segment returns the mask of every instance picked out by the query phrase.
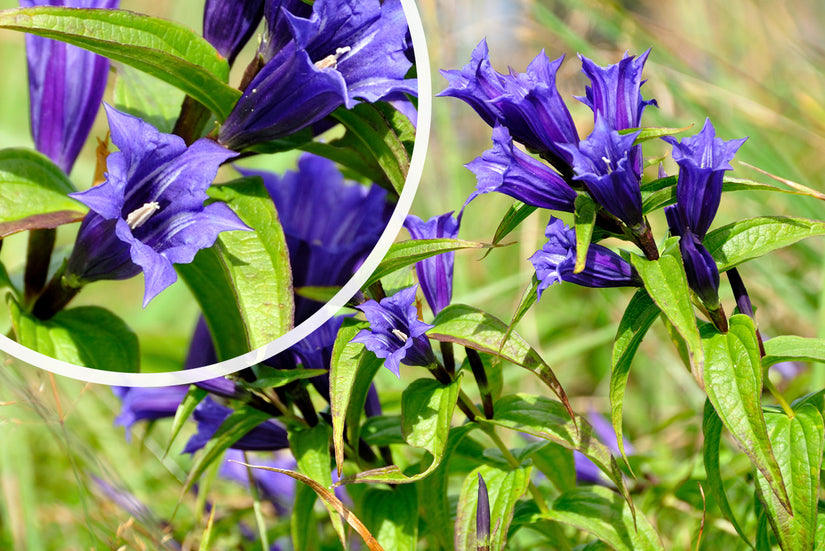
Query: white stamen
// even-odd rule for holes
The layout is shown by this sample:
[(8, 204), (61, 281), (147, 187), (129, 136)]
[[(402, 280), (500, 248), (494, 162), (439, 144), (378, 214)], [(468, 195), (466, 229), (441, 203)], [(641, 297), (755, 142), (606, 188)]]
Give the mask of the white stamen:
[(153, 202), (146, 203), (129, 214), (126, 219), (127, 224), (133, 231), (146, 223), (156, 211), (160, 209), (159, 203), (153, 201)]
[(404, 343), (409, 339), (408, 335), (397, 329), (393, 329), (390, 331)]
[(315, 63), (315, 66), (320, 69), (331, 68), (336, 68), (338, 60), (341, 56), (351, 51), (351, 47), (347, 46), (338, 48), (337, 48), (335, 53), (330, 55)]

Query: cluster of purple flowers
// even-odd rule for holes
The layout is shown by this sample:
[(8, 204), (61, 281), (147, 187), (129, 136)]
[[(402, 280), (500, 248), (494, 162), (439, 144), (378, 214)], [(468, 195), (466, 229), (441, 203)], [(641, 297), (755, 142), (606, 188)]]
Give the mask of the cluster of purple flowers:
[[(625, 55), (618, 63), (604, 67), (581, 55), (582, 70), (591, 83), (579, 99), (593, 111), (593, 131), (581, 141), (571, 115), (556, 86), (555, 77), (564, 58), (550, 61), (542, 51), (523, 73), (500, 74), (492, 68), (484, 40), (474, 49), (471, 61), (460, 70), (441, 71), (450, 84), (440, 95), (459, 98), (471, 106), (492, 129), (493, 148), (466, 165), (477, 177), (478, 187), (466, 202), (491, 191), (503, 193), (534, 207), (574, 213), (576, 197), (585, 191), (599, 207), (597, 227), (608, 234), (634, 241), (650, 260), (659, 256), (644, 214), (641, 187), (643, 160), (641, 145), (635, 142), (641, 131), (641, 117), (646, 107), (657, 103), (641, 97), (642, 73), (649, 51), (637, 57)], [(666, 208), (671, 233), (680, 237), (680, 249), (690, 285), (711, 312), (719, 306), (718, 295), (719, 275), (715, 264), (702, 242), (720, 202), (724, 171), (732, 169), (729, 163), (744, 140), (724, 141), (717, 137), (709, 120), (699, 134), (677, 141), (670, 137), (663, 138), (673, 146), (673, 156), (679, 167), (676, 204)], [(552, 216), (546, 230), (547, 244), (531, 258), (540, 282), (539, 293), (555, 282), (568, 281), (591, 287), (640, 286), (641, 281), (627, 261), (601, 245), (591, 243), (583, 272), (575, 272), (576, 245), (575, 232)], [(516, 141), (545, 162), (514, 146)]]
[[(108, 156), (105, 183), (72, 196), (91, 209), (82, 224), (65, 272), (59, 282), (70, 290), (61, 297), (46, 296), (59, 304), (34, 307), (37, 314), (47, 318), (69, 301), (83, 284), (100, 279), (127, 279), (142, 272), (145, 277), (144, 305), (177, 279), (173, 264), (191, 262), (198, 250), (211, 246), (222, 231), (251, 230), (224, 203), (202, 204), (220, 166), (241, 151), (262, 142), (287, 136), (320, 122), (339, 107), (351, 108), (360, 102), (396, 101), (416, 93), (416, 79), (406, 77), (411, 67), (407, 23), (399, 0), (318, 0), (312, 4), (297, 0), (208, 0), (204, 16), (204, 35), (231, 64), (264, 18), (264, 37), (245, 78), (243, 95), (214, 138), (201, 138), (188, 145), (178, 136), (160, 133), (149, 124), (106, 105), (112, 141), (119, 151)], [(37, 147), (68, 173), (89, 134), (106, 85), (109, 61), (79, 48), (44, 38), (27, 36), (30, 85), (32, 130)], [(23, 0), (23, 7), (54, 4), (87, 8), (117, 8), (118, 0)], [(363, 209), (385, 205), (384, 198), (373, 192)], [(307, 261), (304, 251), (291, 253), (294, 266)], [(352, 267), (327, 259), (341, 273), (349, 273)], [(319, 193), (294, 216), (305, 216)], [(359, 200), (354, 190), (347, 201)], [(307, 242), (314, 243), (316, 236), (306, 235)], [(351, 228), (345, 227), (340, 234), (348, 236)], [(298, 285), (318, 284), (307, 279)], [(311, 220), (331, 219), (326, 215)]]

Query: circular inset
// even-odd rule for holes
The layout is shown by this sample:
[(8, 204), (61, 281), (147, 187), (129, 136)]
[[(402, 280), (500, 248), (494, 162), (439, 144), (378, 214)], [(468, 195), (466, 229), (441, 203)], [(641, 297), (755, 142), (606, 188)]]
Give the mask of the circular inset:
[[(259, 363), (285, 350), (307, 337), (343, 308), (349, 299), (358, 291), (378, 265), (395, 239), (411, 206), (413, 198), (422, 174), (431, 123), (431, 77), (426, 43), (422, 24), (413, 0), (400, 0), (412, 40), (416, 71), (418, 96), (416, 133), (408, 171), (403, 188), (387, 224), (373, 248), (351, 278), (324, 304), (289, 332), (256, 349), (228, 360), (192, 369), (159, 373), (128, 373), (89, 368), (56, 359), (22, 345), (0, 334), (0, 349), (25, 362), (54, 373), (88, 382), (119, 386), (150, 387), (189, 384), (230, 374)], [(131, 229), (137, 229), (158, 210), (158, 206), (150, 200), (125, 219)], [(336, 58), (315, 63), (316, 67), (328, 67), (340, 60), (343, 65), (347, 51), (346, 47), (336, 49)]]

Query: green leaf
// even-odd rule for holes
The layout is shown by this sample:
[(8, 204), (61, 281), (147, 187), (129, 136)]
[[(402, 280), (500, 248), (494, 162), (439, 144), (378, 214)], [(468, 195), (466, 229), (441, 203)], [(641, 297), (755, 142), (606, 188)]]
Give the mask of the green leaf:
[(472, 249), (489, 248), (494, 245), (458, 239), (438, 238), (436, 239), (410, 240), (394, 243), (390, 248), (382, 261), (364, 285), (363, 288), (367, 288), (382, 278), (400, 269), (414, 264), (429, 257), (448, 252), (464, 249)]
[(380, 482), (397, 484), (410, 483), (424, 478), (437, 468), (443, 458), (448, 438), (453, 413), (459, 393), (461, 378), (460, 373), (454, 382), (446, 386), (433, 379), (418, 379), (408, 386), (402, 394), (402, 428), (406, 442), (411, 446), (424, 449), (432, 454), (432, 462), (423, 472), (409, 477), (403, 474), (400, 468), (394, 465), (362, 472), (339, 482), (339, 484), (358, 482)]
[(639, 133), (634, 141), (634, 145), (665, 136), (671, 136), (689, 130), (693, 125), (681, 128), (653, 127), (645, 127), (625, 129), (619, 131), (619, 134), (626, 135), (638, 131)]
[(765, 355), (762, 359), (762, 365), (766, 368), (775, 364), (787, 361), (795, 361), (816, 362), (825, 363), (825, 339), (813, 338), (806, 338), (792, 335), (790, 336), (781, 336), (773, 337), (764, 342)]
[(816, 530), (815, 545), (815, 551), (825, 551), (825, 514), (821, 513), (818, 513), (816, 518), (817, 522)]
[(609, 545), (616, 551), (664, 550), (660, 537), (647, 519), (642, 515), (633, 515), (633, 511), (617, 494), (606, 488), (598, 486), (587, 486), (574, 489), (558, 497), (553, 504), (550, 512), (541, 516), (568, 525), (593, 535)]
[(185, 94), (168, 84), (133, 68), (122, 64), (116, 64), (116, 77), (113, 94), (113, 102), (116, 109), (131, 114), (149, 123), (163, 133), (171, 133), (180, 113)]
[(164, 452), (164, 457), (168, 454), (175, 439), (186, 422), (194, 411), (198, 404), (207, 396), (208, 392), (204, 389), (192, 385), (176, 410), (167, 446)]
[(504, 322), (495, 317), (472, 306), (453, 304), (443, 309), (433, 321), (434, 327), (426, 333), (429, 337), (442, 342), (451, 342), (502, 358), (523, 367), (536, 374), (559, 398), (567, 409), (571, 418), (574, 416), (565, 392), (552, 370), (536, 351), (519, 335), (511, 330)]
[(368, 327), (368, 323), (345, 319), (337, 335), (333, 346), (330, 363), (330, 402), (333, 431), (333, 442), (338, 473), (342, 475), (344, 460), (344, 435), (345, 427), (349, 427), (350, 442), (357, 446), (360, 429), (360, 416), (363, 410), (367, 392), (374, 376), (383, 364), (383, 360), (371, 353), (367, 353), (363, 344), (350, 342), (360, 330)]
[(222, 232), (218, 239), (223, 265), (232, 283), (235, 295), (235, 307), (240, 313), (247, 331), (249, 348), (255, 349), (265, 345), (288, 332), (293, 327), (294, 300), (289, 256), (283, 231), (270, 196), (260, 179), (256, 177), (238, 180), (233, 183), (210, 187), (209, 192), (211, 197), (225, 202), (253, 231), (236, 231)]
[(728, 333), (721, 333), (711, 324), (703, 324), (701, 331), (706, 360), (704, 375), (705, 390), (711, 403), (725, 426), (754, 465), (765, 477), (772, 490), (787, 511), (791, 510), (788, 494), (778, 465), (773, 453), (761, 405), (762, 373), (759, 349), (753, 322), (750, 317), (741, 314), (730, 317)]
[(497, 227), (493, 240), (493, 245), (498, 244), (508, 235), (513, 231), (528, 217), (538, 208), (518, 201), (516, 201), (508, 210)]
[[(413, 551), (417, 550), (418, 534), (418, 516), (419, 500), (415, 484), (393, 486), (389, 489), (370, 488), (364, 493), (362, 505), (362, 513), (361, 517), (381, 546), (387, 549), (402, 551), (406, 550)], [(428, 511), (430, 505), (426, 503)], [(432, 517), (428, 514), (428, 520)]]
[(366, 420), (362, 429), (362, 436), (364, 440), (368, 445), (381, 446), (393, 444), (405, 444), (406, 442), (401, 427), (401, 415), (395, 415), (389, 416), (385, 415), (371, 417)]
[(703, 427), (704, 443), (703, 456), (709, 491), (719, 507), (723, 515), (733, 526), (737, 533), (744, 542), (753, 549), (753, 545), (746, 535), (733, 512), (730, 506), (725, 489), (719, 462), (719, 451), (723, 425), (721, 420), (713, 408), (710, 401), (706, 400), (704, 408)]
[(703, 242), (705, 246), (717, 263), (720, 273), (752, 259), (760, 257), (770, 252), (790, 245), (806, 238), (819, 235), (825, 235), (825, 223), (801, 218), (779, 217), (758, 217), (739, 221), (709, 232)]
[(1, 261), (0, 263), (0, 289), (6, 287), (10, 288), (16, 292), (16, 290), (4, 265)]
[[(298, 470), (304, 475), (327, 489), (332, 486), (331, 461), (329, 446), (330, 437), (328, 425), (320, 423), (313, 428), (301, 428), (297, 430), (289, 430), (289, 436), (290, 448), (297, 463)], [(328, 510), (331, 522), (342, 544), (346, 546), (346, 538), (342, 521), (335, 507), (326, 501), (322, 500)]]
[(305, 368), (299, 369), (276, 369), (266, 366), (261, 366), (257, 374), (258, 378), (254, 381), (250, 382), (240, 381), (244, 386), (257, 389), (270, 389), (282, 387), (294, 381), (312, 378), (329, 372), (325, 369), (309, 369)]
[(351, 109), (339, 108), (330, 115), (347, 129), (345, 136), (328, 144), (321, 144), (312, 141), (300, 147), (305, 150), (331, 159), (361, 174), (368, 179), (380, 184), (397, 195), (401, 194), (409, 168), (413, 142), (415, 137), (415, 128), (407, 118), (385, 102), (362, 103)]
[(318, 540), (318, 524), (314, 514), (314, 506), (318, 497), (312, 487), (302, 484), (297, 484), (295, 490), (295, 496), (290, 517), (290, 533), (292, 537), (293, 548), (308, 551), (316, 551), (320, 548)]
[(181, 493), (181, 497), (190, 489), (192, 485), (214, 461), (219, 460), (224, 451), (257, 426), (270, 418), (269, 414), (250, 406), (245, 405), (231, 413), (223, 422), (209, 441), (199, 453), (190, 470)]
[(659, 315), (660, 310), (644, 289), (639, 289), (631, 300), (620, 322), (613, 348), (610, 387), (611, 420), (616, 433), (619, 451), (627, 464), (626, 454), (624, 449), (622, 420), (623, 414), (623, 401), (632, 361), (645, 335)]
[(7, 299), (13, 329), (17, 342), (31, 349), (56, 359), (77, 365), (109, 371), (135, 373), (139, 371), (139, 347), (137, 337), (123, 320), (107, 310), (99, 307), (79, 307), (61, 311), (49, 320), (39, 320), (23, 310), (10, 295)]
[(436, 542), (436, 548), (451, 549), (453, 545), (454, 526), (452, 520), (452, 509), (448, 496), (450, 468), (450, 461), (454, 452), (467, 434), (479, 426), (475, 424), (466, 424), (451, 429), (448, 438), (441, 463), (432, 471), (430, 475), (417, 483), (421, 503), (426, 504), (428, 533)]
[(574, 220), (576, 239), (576, 261), (574, 269), (574, 273), (581, 273), (586, 267), (587, 254), (593, 235), (596, 220), (597, 206), (595, 202), (587, 195), (578, 195), (575, 201), (575, 207)]
[(496, 402), (495, 416), (491, 423), (513, 430), (526, 433), (553, 442), (571, 450), (578, 451), (586, 456), (610, 478), (631, 506), (632, 504), (629, 493), (624, 483), (622, 474), (610, 450), (596, 438), (589, 423), (578, 415), (572, 420), (561, 403), (543, 397), (524, 394), (507, 395)]
[(512, 522), (515, 506), (519, 499), (527, 490), (530, 480), (531, 467), (501, 468), (491, 465), (483, 465), (470, 473), (464, 480), (459, 498), (457, 519), (455, 525), (455, 549), (461, 551), (477, 551), (476, 522), (477, 503), (479, 482), (477, 475), (481, 474), (487, 488), (490, 507), (490, 541), (489, 550), (494, 551), (504, 549), (510, 524)]
[(249, 351), (247, 332), (238, 306), (233, 283), (217, 244), (209, 248), (200, 250), (190, 264), (175, 264), (176, 271), (185, 282), (199, 304), (214, 341), (217, 358), (222, 361), (234, 358)]
[(655, 261), (649, 261), (637, 255), (631, 255), (631, 263), (636, 269), (643, 281), (646, 290), (650, 297), (686, 343), (692, 372), (697, 381), (702, 381), (703, 357), (702, 345), (696, 324), (696, 320), (690, 300), (690, 292), (681, 259), (667, 254)]
[(783, 551), (810, 550), (814, 546), (817, 524), (816, 518), (821, 465), (823, 454), (823, 420), (817, 408), (809, 404), (796, 410), (794, 418), (790, 418), (782, 411), (767, 413), (766, 420), (772, 446), (791, 501), (792, 515), (788, 513), (776, 497), (770, 485), (760, 471), (756, 473), (757, 489), (760, 499), (766, 507), (769, 521)]
[(88, 210), (86, 206), (69, 197), (68, 193), (77, 191), (62, 170), (42, 154), (22, 148), (0, 149), (0, 238), (19, 232), (33, 229), (54, 228), (60, 225), (80, 221)]
[(138, 69), (174, 86), (192, 97), (214, 112), (223, 122), (242, 94), (227, 85), (229, 70), (228, 64), (209, 43), (195, 32), (179, 24), (123, 10), (81, 9), (57, 7), (35, 7), (0, 11), (0, 28), (26, 32), (72, 44)]

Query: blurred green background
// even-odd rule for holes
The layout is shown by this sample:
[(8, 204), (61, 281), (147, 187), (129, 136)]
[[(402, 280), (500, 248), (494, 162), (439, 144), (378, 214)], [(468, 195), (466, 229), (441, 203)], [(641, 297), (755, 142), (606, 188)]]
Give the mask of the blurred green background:
[[(522, 71), (542, 47), (552, 60), (564, 53), (566, 60), (556, 80), (584, 137), (589, 129), (591, 112), (571, 97), (582, 94), (586, 82), (575, 54), (580, 53), (604, 65), (652, 47), (645, 71), (644, 97), (658, 99), (659, 109), (647, 108), (642, 122), (648, 126), (700, 126), (708, 115), (723, 139), (750, 136), (736, 159), (824, 192), (825, 133), (825, 4), (814, 0), (780, 3), (743, 0), (600, 1), (592, 0), (418, 0), (427, 36), (435, 93), (446, 85), (436, 70), (464, 66), (474, 46), (486, 36), (495, 68)], [(119, 404), (108, 388), (69, 381), (8, 360), (0, 376), (0, 549), (155, 549), (162, 538), (161, 526), (133, 521), (91, 484), (91, 473), (127, 487), (162, 519), (170, 520), (189, 459), (178, 455), (183, 437), (163, 459), (169, 425), (163, 422), (147, 433), (137, 427), (131, 444), (125, 444), (122, 429), (111, 426)], [(639, 505), (654, 520), (668, 548), (689, 548), (701, 523), (702, 500), (697, 487), (684, 482), (701, 470), (701, 411), (703, 396), (679, 361), (658, 323), (636, 357), (625, 402), (625, 433), (638, 449), (640, 482), (656, 482), (656, 492), (646, 492)], [(579, 411), (607, 411), (611, 342), (631, 292), (624, 290), (593, 291), (565, 284), (550, 288), (517, 328), (551, 365)], [(825, 291), (822, 240), (811, 240), (741, 267), (764, 335), (825, 336)], [(427, 166), (412, 211), (422, 217), (460, 209), (476, 182), (464, 165), (490, 147), (490, 130), (467, 105), (453, 98), (436, 98)], [(527, 258), (542, 245), (547, 213), (534, 213), (509, 240), (516, 244), (493, 251), (483, 262), (477, 253), (457, 254), (454, 301), (476, 305), (504, 319), (510, 319), (533, 273)], [(22, 35), (0, 31), (0, 66), (5, 76), (0, 97), (0, 147), (30, 145), (25, 106), (27, 90)], [(143, 343), (144, 361), (158, 370), (181, 360), (196, 311), (177, 312), (178, 295), (164, 293), (145, 313), (135, 313), (135, 329), (158, 328), (157, 340)], [(743, 217), (769, 214), (823, 218), (825, 205), (810, 198), (739, 192), (725, 195), (714, 228)], [(487, 242), (511, 201), (503, 196), (485, 195), (466, 209), (460, 237)], [(144, 2), (123, 0), (122, 7), (173, 19), (199, 29), (202, 2)], [(748, 462), (730, 451), (723, 459), (736, 507), (747, 509), (750, 497), (742, 481), (749, 473)], [(197, 538), (205, 523), (188, 497), (170, 526), (177, 539)], [(779, 382), (790, 399), (825, 385), (825, 374), (808, 365), (796, 379)], [(738, 548), (728, 523), (714, 519), (706, 528), (705, 549)], [(389, 404), (396, 400), (398, 390), (416, 374), (403, 367), (400, 382), (382, 370), (376, 382)], [(81, 186), (91, 178), (94, 156), (89, 148), (71, 176)], [(242, 509), (252, 502), (243, 492), (221, 485), (216, 494)], [(507, 390), (526, 389), (532, 381), (509, 369), (503, 375)], [(229, 548), (237, 517), (219, 519), (224, 544)], [(771, 183), (767, 177), (735, 162), (735, 176)], [(667, 148), (652, 142), (644, 148), (647, 157), (663, 155)], [(729, 314), (734, 306), (724, 276), (721, 297)], [(651, 219), (657, 239), (665, 237), (664, 219)], [(13, 254), (15, 245), (9, 238), (2, 255)], [(142, 281), (134, 281), (135, 296), (142, 294)], [(667, 158), (664, 169), (673, 173), (675, 165)], [(250, 512), (238, 514), (254, 526)], [(1, 0), (0, 7), (14, 7), (14, 2)]]

